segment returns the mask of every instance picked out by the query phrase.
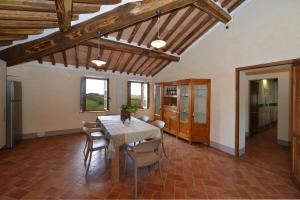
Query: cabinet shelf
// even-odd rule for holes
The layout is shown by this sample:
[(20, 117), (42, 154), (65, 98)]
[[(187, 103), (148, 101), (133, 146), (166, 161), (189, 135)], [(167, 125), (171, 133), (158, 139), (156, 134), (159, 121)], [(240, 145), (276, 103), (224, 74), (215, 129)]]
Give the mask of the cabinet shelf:
[(177, 98), (177, 96), (175, 95), (166, 95), (163, 97), (170, 98)]

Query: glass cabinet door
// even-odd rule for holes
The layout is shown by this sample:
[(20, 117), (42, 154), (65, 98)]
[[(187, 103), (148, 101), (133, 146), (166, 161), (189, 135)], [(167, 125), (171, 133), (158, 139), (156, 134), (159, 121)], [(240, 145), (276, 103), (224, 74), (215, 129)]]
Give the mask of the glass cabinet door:
[(208, 88), (207, 84), (195, 84), (194, 87), (194, 123), (201, 124), (206, 124), (207, 122), (207, 102)]
[(160, 115), (161, 103), (161, 94), (160, 90), (161, 92), (161, 87), (160, 85), (156, 85), (155, 88), (155, 114)]
[(189, 89), (189, 85), (180, 85), (180, 121), (183, 122), (188, 122), (188, 116), (189, 112), (188, 107), (189, 101), (188, 103)]

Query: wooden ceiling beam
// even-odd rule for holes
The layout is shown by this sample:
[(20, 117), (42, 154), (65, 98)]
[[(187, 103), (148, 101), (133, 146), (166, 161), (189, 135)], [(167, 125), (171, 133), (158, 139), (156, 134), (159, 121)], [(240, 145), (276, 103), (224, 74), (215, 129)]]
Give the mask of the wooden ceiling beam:
[(79, 47), (77, 44), (75, 47), (75, 62), (76, 68), (79, 68)]
[(29, 37), (26, 35), (12, 35), (0, 34), (0, 41), (7, 41), (22, 40), (26, 39)]
[(42, 58), (38, 58), (38, 63), (40, 64), (44, 63), (43, 62)]
[(128, 40), (128, 43), (131, 43), (133, 40), (140, 27), (142, 23), (137, 24), (135, 25), (133, 30)]
[(229, 8), (228, 9), (229, 14), (230, 13), (240, 5), (244, 2), (246, 1), (244, 0), (240, 0), (238, 1), (237, 1), (234, 5)]
[(73, 2), (79, 3), (94, 4), (108, 5), (112, 5), (116, 4), (121, 3), (121, 0), (73, 0)]
[[(42, 38), (32, 41), (14, 46), (1, 51), (0, 54), (0, 58), (6, 61), (8, 66), (10, 66), (29, 61), (34, 60), (39, 57), (45, 56), (55, 52), (70, 48), (96, 36), (97, 31), (99, 31), (103, 34), (114, 32), (122, 28), (125, 28), (148, 20), (156, 16), (155, 10), (159, 9), (163, 15), (164, 14), (190, 5), (197, 0), (162, 0), (158, 1), (154, 0), (148, 0), (146, 1), (131, 2), (120, 6), (110, 11), (106, 12), (91, 19), (73, 26), (71, 28), (67, 33), (57, 32)], [(14, 57), (17, 53), (18, 57)]]
[(126, 68), (127, 67), (129, 63), (132, 59), (134, 56), (134, 54), (130, 54), (130, 55), (127, 59), (127, 60), (123, 66), (120, 70), (120, 73), (123, 73)]
[[(208, 22), (208, 26), (205, 29), (200, 31), (197, 34), (196, 32), (196, 37), (195, 37), (192, 39), (186, 42), (177, 53), (180, 54), (181, 54), (192, 44), (200, 37), (203, 35), (217, 23), (217, 20), (214, 18), (213, 18)], [(222, 2), (221, 6), (223, 7), (227, 7), (229, 5), (232, 0), (226, 0)], [(237, 5), (233, 5), (232, 7), (231, 5), (229, 9), (228, 7), (229, 12), (231, 12), (233, 7), (236, 8), (235, 6)], [(239, 2), (244, 2), (244, 0), (240, 0)], [(238, 5), (240, 5), (239, 3)]]
[(217, 4), (210, 0), (202, 0), (194, 3), (195, 6), (202, 11), (205, 12), (210, 15), (214, 17), (225, 24), (229, 22), (231, 19), (231, 18), (230, 14), (221, 7), (217, 5)]
[(187, 19), (194, 10), (196, 8), (192, 7), (189, 7), (184, 13), (181, 17), (167, 33), (163, 38), (166, 42), (171, 36), (172, 36), (179, 26), (181, 26), (183, 22)]
[(141, 45), (144, 41), (148, 35), (150, 31), (151, 31), (157, 20), (156, 18), (153, 18), (150, 23), (147, 27), (145, 31), (142, 36), (138, 42), (138, 45)]
[(184, 46), (180, 47), (182, 49), (180, 50), (179, 50), (178, 54), (182, 54), (187, 48), (204, 34), (217, 23), (217, 20), (215, 18), (211, 18), (209, 22), (208, 23), (209, 25), (203, 30), (199, 29), (201, 30), (197, 33), (196, 32), (196, 36), (192, 39), (186, 42), (187, 43), (182, 45)]
[(56, 65), (55, 59), (53, 54), (50, 54), (50, 57), (49, 55), (52, 65)]
[(135, 76), (137, 74), (138, 74), (139, 71), (141, 71), (141, 69), (146, 68), (145, 64), (150, 60), (148, 59), (152, 59), (149, 57), (147, 58), (146, 58), (142, 64), (133, 72)]
[[(163, 33), (166, 28), (172, 20), (176, 15), (178, 12), (178, 10), (177, 10), (173, 12), (169, 14), (169, 15), (162, 25), (160, 29), (160, 33)], [(155, 33), (149, 42), (147, 46), (149, 49), (151, 45), (151, 42), (157, 38), (157, 33)]]
[(142, 55), (139, 55), (133, 63), (129, 68), (127, 71), (127, 74), (129, 74), (133, 71), (132, 70), (136, 65), (143, 57)]
[(122, 59), (124, 55), (123, 51), (122, 53), (121, 51), (120, 54), (113, 69), (112, 68), (112, 72), (115, 72), (118, 68)]
[(157, 61), (157, 59), (153, 59), (153, 61), (149, 63), (149, 65), (143, 69), (140, 73), (141, 76), (146, 74), (143, 74), (148, 70), (149, 70), (150, 67), (154, 65), (153, 64)]
[(2, 29), (1, 27), (0, 32), (0, 34), (5, 34), (20, 35), (30, 35), (41, 34), (45, 31), (42, 29)]
[[(40, 12), (22, 11), (4, 10), (0, 10), (0, 20), (8, 20), (27, 21), (50, 21), (55, 22), (59, 21), (56, 14), (54, 13)], [(72, 20), (78, 20), (78, 15), (73, 15), (72, 18)]]
[(162, 70), (168, 65), (170, 64), (170, 61), (167, 61), (160, 66), (158, 66), (157, 70), (152, 73), (151, 75), (152, 77), (156, 75), (157, 74)]
[[(188, 41), (179, 48), (177, 52), (178, 54), (182, 54), (186, 49), (200, 37), (204, 34), (217, 23), (217, 20), (215, 18), (211, 18), (209, 22), (208, 21), (208, 25), (204, 30), (198, 29), (199, 30), (196, 34), (196, 35), (197, 36), (192, 39)], [(226, 0), (222, 2), (221, 6), (224, 7), (229, 7), (227, 6), (229, 5), (232, 0)], [(232, 6), (230, 6), (230, 8), (228, 8), (229, 12), (233, 11), (232, 10)], [(239, 2), (242, 1), (242, 2), (245, 0), (239, 0)]]
[(89, 46), (88, 48), (86, 60), (86, 65), (85, 63), (86, 69), (89, 69), (91, 59), (92, 47)]
[(72, 0), (55, 0), (56, 9), (57, 17), (59, 24), (59, 28), (61, 32), (66, 32), (70, 29), (71, 25), (72, 15)]
[(114, 51), (111, 50), (110, 55), (109, 53), (109, 57), (103, 69), (105, 71), (107, 71), (109, 68), (113, 55)]
[[(51, 1), (30, 0), (1, 0), (0, 3), (0, 9), (5, 10), (13, 10), (24, 11), (45, 12), (56, 13), (56, 9), (55, 2)], [(97, 5), (89, 4), (79, 3), (73, 3), (73, 14), (93, 13), (99, 11), (101, 6)]]
[(13, 41), (0, 41), (0, 46), (7, 46), (13, 44)]
[(152, 69), (150, 70), (146, 73), (146, 76), (150, 76), (155, 70), (156, 72), (156, 70), (161, 64), (165, 62), (165, 60), (160, 60), (159, 62), (152, 66), (154, 67), (150, 68)]
[[(159, 52), (154, 50), (141, 47), (128, 44), (120, 42), (102, 38), (100, 41), (100, 46), (103, 48), (118, 51), (137, 54), (146, 56), (151, 57), (159, 58), (163, 59), (167, 59), (172, 61), (176, 61), (176, 62), (180, 60), (180, 57), (169, 54), (163, 52)], [(83, 42), (82, 44), (87, 46), (91, 46), (95, 48), (99, 47), (98, 46), (99, 40), (93, 39), (86, 42)]]
[(62, 53), (64, 65), (66, 68), (68, 65), (67, 58), (66, 51), (62, 51)]
[(177, 33), (173, 39), (165, 46), (164, 50), (170, 50), (168, 49), (174, 45), (174, 43), (175, 43), (194, 25), (200, 20), (202, 20), (201, 17), (202, 17), (204, 13), (200, 11), (198, 12), (200, 13), (198, 13), (186, 24), (184, 26), (179, 33), (178, 31)]
[(123, 31), (123, 29), (119, 31), (118, 32), (116, 39), (119, 41), (122, 37)]
[[(7, 20), (0, 20), (0, 29), (43, 29), (52, 28), (56, 28), (58, 27), (58, 23), (57, 22), (45, 21), (25, 21)], [(42, 57), (44, 56), (39, 56)]]
[(173, 47), (171, 52), (173, 53), (175, 52), (183, 45), (192, 37), (196, 34), (199, 30), (200, 29), (208, 23), (212, 18), (211, 16), (206, 16), (206, 18), (202, 20), (201, 20), (200, 24), (199, 24), (182, 40), (174, 47), (174, 49)]
[(221, 3), (221, 7), (224, 7), (229, 4), (232, 0), (225, 0)]

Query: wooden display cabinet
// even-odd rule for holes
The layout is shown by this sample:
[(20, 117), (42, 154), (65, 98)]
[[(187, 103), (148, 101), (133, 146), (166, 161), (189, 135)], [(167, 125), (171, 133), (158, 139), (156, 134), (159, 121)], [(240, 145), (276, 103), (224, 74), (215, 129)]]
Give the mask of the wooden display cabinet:
[(178, 112), (177, 105), (177, 100), (178, 102), (177, 93), (177, 82), (169, 82), (167, 83), (163, 83), (162, 91), (163, 95), (162, 104), (162, 119), (165, 123), (164, 131), (174, 135), (177, 135), (177, 129), (178, 123), (177, 110)]
[[(204, 142), (209, 144), (210, 138), (210, 107), (211, 85), (211, 81), (208, 79), (188, 79), (186, 80), (181, 80), (174, 82), (156, 84), (155, 95), (159, 94), (161, 96), (156, 96), (155, 119), (160, 119), (166, 122), (164, 130), (165, 131), (190, 142)], [(167, 91), (173, 91), (171, 94)]]
[(162, 120), (162, 110), (163, 94), (163, 85), (162, 83), (158, 83), (154, 85), (154, 95), (155, 105), (154, 116), (154, 120)]

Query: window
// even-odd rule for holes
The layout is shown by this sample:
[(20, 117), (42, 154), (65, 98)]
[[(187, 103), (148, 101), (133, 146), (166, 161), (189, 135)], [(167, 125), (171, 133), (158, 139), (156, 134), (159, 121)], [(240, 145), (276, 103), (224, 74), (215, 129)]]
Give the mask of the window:
[(108, 90), (109, 86), (109, 80), (107, 79), (96, 78), (88, 77), (83, 77), (81, 81), (81, 110), (82, 112), (87, 111), (105, 111), (109, 110), (109, 97), (108, 99), (109, 94)]
[(145, 109), (149, 108), (149, 83), (139, 82), (129, 81), (128, 84), (128, 104), (132, 105), (136, 105), (139, 109)]

